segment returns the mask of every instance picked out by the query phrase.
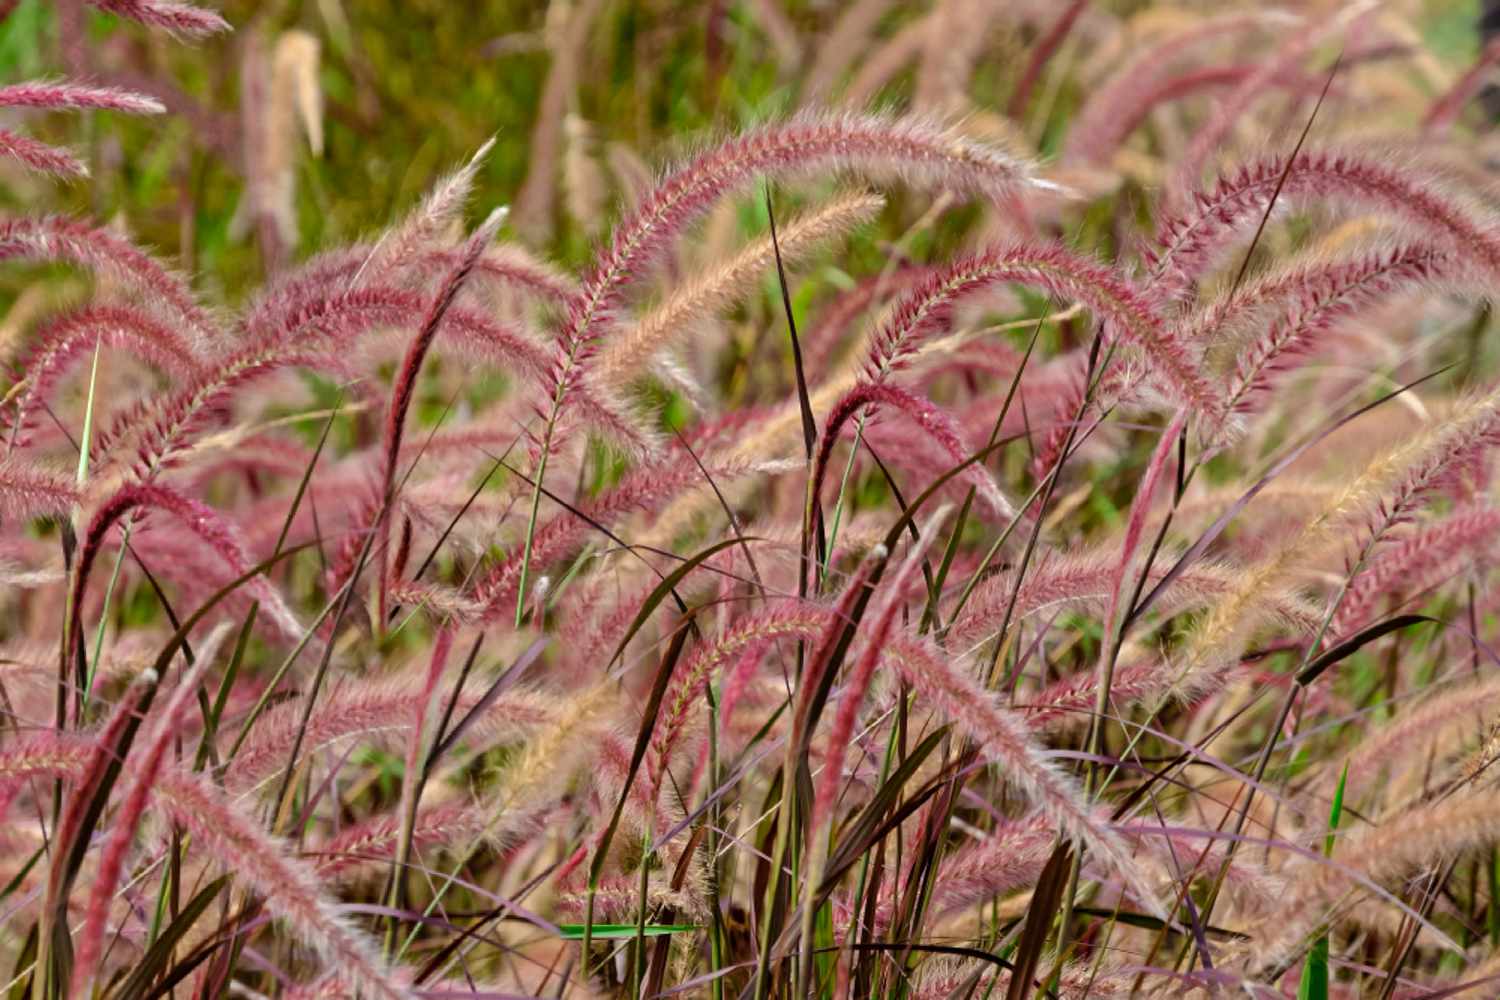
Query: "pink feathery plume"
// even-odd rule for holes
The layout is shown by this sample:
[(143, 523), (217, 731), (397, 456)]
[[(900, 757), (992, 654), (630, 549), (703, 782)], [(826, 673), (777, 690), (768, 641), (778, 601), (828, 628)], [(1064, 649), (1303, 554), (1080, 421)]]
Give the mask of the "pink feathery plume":
[(1039, 481), (1049, 474), (1061, 459), (1071, 433), (1076, 423), (1088, 420), (1089, 410), (1084, 404), (1088, 396), (1090, 370), (1089, 349), (1085, 347), (1073, 351), (1055, 360), (1052, 365), (1060, 371), (1061, 386), (1049, 395), (1049, 418), (1041, 428), (1027, 428), (1033, 431), (1044, 430), (1040, 442), (1036, 447), (1030, 466), (1033, 477)]
[(108, 110), (134, 114), (161, 114), (166, 110), (161, 102), (152, 97), (118, 88), (95, 86), (67, 81), (30, 81), (0, 87), (0, 107), (22, 107), (55, 110)]
[(1203, 43), (1246, 34), (1275, 22), (1291, 20), (1286, 14), (1270, 11), (1250, 13), (1236, 12), (1213, 18), (1142, 50), (1093, 92), (1073, 119), (1064, 146), (1065, 159), (1094, 164), (1104, 164), (1144, 118), (1173, 78), (1190, 71), (1182, 68), (1182, 60)]
[[(206, 366), (202, 374), (175, 391), (164, 396), (146, 398), (118, 413), (96, 437), (90, 461), (102, 470), (129, 459), (133, 476), (144, 483), (154, 480), (162, 471), (180, 464), (186, 451), (199, 436), (227, 419), (230, 403), (238, 392), (257, 382), (299, 367), (348, 375), (345, 359), (325, 349), (288, 347), (245, 350)], [(128, 453), (120, 446), (133, 442), (133, 453)]]
[[(58, 778), (71, 781), (83, 773), (97, 750), (97, 738), (93, 735), (48, 730), (19, 741), (0, 752), (0, 799), (31, 778), (42, 777)], [(0, 810), (0, 820), (4, 820), (4, 812)]]
[(348, 293), (350, 284), (370, 256), (373, 248), (367, 244), (355, 244), (317, 253), (299, 264), (288, 267), (274, 274), (256, 291), (240, 314), (240, 324), (246, 331), (267, 331), (280, 330), (295, 324), (295, 317), (309, 310), (327, 309), (333, 306), (341, 293)]
[[(504, 217), (504, 209), (496, 209), (473, 233), (454, 267), (448, 273), (430, 303), (417, 335), (410, 344), (397, 374), (387, 415), (381, 478), (382, 513), (377, 531), (388, 521), (389, 508), (399, 488), (396, 479), (406, 416), (424, 360), (438, 332), (439, 327), (482, 253), (492, 240)], [(388, 567), (383, 552), (379, 555), (380, 571), (378, 598), (379, 622), (386, 622), (386, 594), (388, 586)]]
[[(66, 314), (48, 324), (19, 364), (27, 379), (26, 389), (16, 404), (16, 432), (22, 435), (50, 399), (54, 389), (72, 367), (83, 361), (97, 344), (121, 348), (174, 377), (186, 380), (200, 373), (200, 363), (193, 349), (169, 326), (139, 308), (127, 305), (90, 305)], [(24, 438), (13, 437), (11, 447), (24, 446)]]
[(1194, 96), (1209, 89), (1240, 85), (1256, 73), (1257, 67), (1251, 63), (1223, 66), (1204, 66), (1153, 81), (1152, 87), (1140, 94), (1137, 103), (1125, 110), (1121, 117), (1112, 124), (1109, 135), (1101, 137), (1100, 147), (1111, 152), (1146, 121), (1152, 111), (1162, 105)]
[[(925, 366), (921, 378), (922, 383), (929, 385), (945, 375), (957, 375), (967, 378), (992, 378), (1010, 381), (1021, 366), (1022, 352), (1009, 343), (996, 339), (992, 340), (975, 340), (957, 346), (945, 357)], [(981, 419), (973, 423), (992, 429), (999, 410), (1003, 408), (1004, 395), (987, 400), (994, 405), (996, 412), (989, 414), (989, 420)], [(965, 407), (965, 418), (972, 418), (975, 412)]]
[(987, 758), (1003, 767), (1006, 774), (1068, 838), (1098, 854), (1122, 878), (1134, 897), (1143, 905), (1160, 914), (1164, 912), (1144, 871), (1132, 860), (1120, 836), (1096, 816), (1068, 776), (1037, 746), (1027, 725), (1019, 715), (999, 705), (995, 696), (960, 669), (947, 654), (924, 639), (898, 634), (886, 645), (886, 656), (915, 693), (950, 718)]
[(698, 646), (677, 668), (664, 695), (659, 719), (653, 728), (647, 759), (647, 776), (653, 801), (658, 795), (665, 770), (692, 716), (714, 675), (731, 659), (743, 656), (750, 648), (762, 649), (781, 638), (811, 638), (826, 628), (832, 613), (828, 608), (798, 599), (784, 599), (768, 610), (741, 619), (721, 633), (712, 643)]
[[(260, 378), (300, 365), (325, 370), (341, 370), (351, 341), (379, 326), (398, 326), (422, 319), (430, 302), (416, 292), (374, 285), (335, 295), (316, 296), (297, 292), (281, 304), (262, 303), (253, 313), (255, 324), (247, 330), (247, 346), (230, 355), (169, 396), (147, 401), (118, 415), (98, 437), (94, 455), (103, 459), (125, 439), (137, 438), (137, 464), (144, 478), (150, 478), (220, 413), (224, 404), (237, 390)], [(450, 308), (440, 321), (444, 337), (484, 356), (500, 358), (521, 370), (541, 372), (543, 361), (535, 345), (512, 329), (470, 310)], [(584, 415), (604, 423), (609, 416), (607, 403), (584, 392)]]
[(59, 514), (71, 509), (78, 499), (78, 492), (71, 478), (12, 456), (0, 457), (0, 514), (16, 521), (23, 521), (45, 514)]
[(6, 129), (0, 129), (0, 155), (17, 161), (30, 170), (63, 178), (80, 178), (89, 176), (89, 168), (69, 151)]
[[(82, 606), (89, 575), (107, 534), (124, 516), (140, 508), (160, 510), (172, 515), (218, 555), (237, 576), (251, 567), (238, 533), (231, 521), (213, 509), (170, 488), (161, 485), (135, 484), (118, 490), (96, 510), (81, 539), (71, 592), (74, 616), (70, 617), (67, 640), (63, 644), (64, 656), (70, 659), (77, 654), (76, 644), (81, 641), (82, 632), (75, 619)], [(289, 635), (300, 635), (300, 624), (269, 581), (260, 575), (247, 584), (267, 609), (272, 619)]]
[(816, 322), (800, 338), (810, 380), (817, 381), (825, 376), (845, 334), (851, 325), (891, 295), (901, 292), (930, 273), (926, 267), (904, 266), (888, 274), (882, 273), (863, 279), (851, 290), (840, 295), (818, 312)]
[[(834, 447), (845, 424), (857, 416), (879, 408), (893, 409), (902, 413), (922, 428), (953, 464), (962, 463), (970, 455), (952, 416), (925, 397), (920, 397), (899, 385), (862, 381), (842, 397), (829, 412), (814, 460), (812, 482), (821, 484), (827, 471)], [(1004, 496), (982, 463), (975, 463), (966, 470), (964, 476), (975, 488), (994, 516), (1009, 516), (1015, 509)]]
[(1120, 609), (1119, 604), (1126, 577), (1137, 549), (1156, 494), (1178, 438), (1186, 427), (1187, 411), (1180, 411), (1170, 425), (1164, 430), (1133, 498), (1119, 557), (1113, 572), (1110, 603), (1106, 616), (1106, 637), (1112, 636)]
[(70, 856), (90, 814), (92, 800), (96, 797), (111, 765), (121, 763), (116, 760), (117, 747), (129, 729), (139, 724), (142, 713), (149, 705), (159, 679), (155, 671), (148, 669), (135, 677), (93, 740), (78, 772), (78, 777), (64, 803), (51, 840), (54, 846), (43, 913), (64, 916), (75, 872), (71, 870)]
[[(347, 880), (358, 877), (373, 866), (387, 863), (396, 850), (400, 835), (401, 820), (385, 815), (360, 823), (343, 831), (315, 852), (317, 871), (321, 877)], [(420, 809), (412, 826), (411, 845), (419, 850), (456, 844), (467, 838), (480, 836), (487, 818), (482, 809), (465, 802), (450, 802)]]
[(1297, 358), (1312, 351), (1315, 339), (1339, 322), (1385, 298), (1445, 280), (1461, 268), (1457, 257), (1423, 244), (1414, 244), (1294, 273), (1287, 289), (1284, 311), (1256, 333), (1249, 343), (1240, 348), (1229, 393), (1227, 414), (1252, 412), (1268, 395), (1278, 374), (1291, 368)]
[[(1011, 571), (997, 573), (978, 585), (958, 617), (950, 623), (947, 639), (952, 644), (964, 648), (992, 636), (1006, 608), (1011, 606), (1011, 591), (1016, 590), (1012, 616), (1017, 619), (1048, 610), (1072, 609), (1081, 613), (1104, 617), (1111, 592), (1111, 581), (1120, 557), (1115, 549), (1101, 549), (1053, 557), (1041, 564), (1016, 587)], [(1204, 607), (1233, 592), (1242, 569), (1232, 565), (1201, 560), (1180, 574), (1155, 608), (1164, 620), (1184, 611)], [(1300, 632), (1314, 632), (1321, 620), (1314, 607), (1293, 597), (1273, 598), (1265, 610), (1280, 626)], [(1164, 577), (1168, 569), (1158, 561), (1152, 565), (1147, 582), (1154, 585)]]
[[(956, 851), (942, 863), (929, 906), (934, 916), (946, 915), (1015, 890), (1034, 885), (1055, 845), (1057, 835), (1039, 815), (1006, 823), (986, 838)], [(877, 912), (877, 926), (888, 928), (895, 894), (893, 885), (888, 893), (882, 893), (882, 905)]]
[(197, 774), (170, 771), (161, 775), (156, 786), (156, 801), (171, 819), (188, 831), (205, 852), (246, 887), (264, 898), (268, 912), (286, 922), (295, 934), (358, 987), (363, 994), (383, 1000), (411, 1000), (412, 993), (393, 979), (374, 942), (342, 916), (335, 901), (327, 896), (314, 869), (296, 858), (290, 846), (268, 833), (226, 799), (207, 777)]
[(1434, 494), (1460, 486), (1473, 473), (1475, 465), (1500, 443), (1500, 388), (1491, 387), (1480, 399), (1440, 428), (1437, 438), (1416, 463), (1409, 468), (1380, 505), (1378, 527), (1374, 533), (1377, 538), (1393, 527), (1409, 522)]
[(460, 214), (470, 194), (483, 162), (494, 145), (494, 139), (490, 139), (479, 148), (466, 164), (442, 179), (412, 212), (384, 235), (361, 263), (354, 276), (355, 284), (381, 281), (395, 271), (417, 262), (442, 238), (444, 231)]
[(1336, 638), (1348, 636), (1372, 620), (1381, 601), (1390, 596), (1418, 594), (1449, 581), (1464, 564), (1491, 554), (1500, 535), (1500, 510), (1481, 506), (1469, 506), (1458, 510), (1388, 546), (1365, 566), (1350, 584), (1330, 625), (1329, 634)]
[[(412, 718), (412, 705), (424, 699), (425, 684), (403, 675), (386, 681), (361, 680), (341, 685), (321, 700), (307, 720), (304, 742), (309, 748), (322, 748), (342, 740), (361, 739), (365, 742), (404, 740)], [(232, 792), (246, 791), (284, 766), (283, 752), (302, 725), (303, 702), (289, 699), (267, 710), (227, 767), (226, 779)], [(528, 690), (512, 690), (493, 700), (466, 729), (466, 745), (477, 750), (519, 740), (545, 725), (556, 722), (556, 713), (545, 696)], [(481, 694), (467, 692), (455, 703), (455, 712), (462, 716), (479, 705)]]
[(114, 15), (185, 37), (198, 38), (231, 30), (229, 23), (216, 13), (172, 0), (86, 0), (91, 6)]
[[(873, 549), (847, 584), (830, 611), (827, 621), (804, 666), (798, 679), (792, 710), (789, 750), (799, 752), (811, 742), (812, 707), (819, 691), (825, 689), (825, 677), (830, 687), (833, 679), (829, 674), (836, 662), (835, 658), (843, 647), (858, 608), (870, 600), (873, 588), (879, 581), (889, 554), (882, 544)], [(894, 590), (894, 600), (900, 601), (900, 592)]]
[(1463, 274), (1463, 268), (1455, 255), (1423, 241), (1371, 249), (1357, 256), (1299, 262), (1243, 284), (1231, 295), (1223, 295), (1191, 314), (1182, 323), (1183, 336), (1195, 342), (1215, 343), (1252, 326), (1262, 328), (1267, 315), (1315, 312), (1328, 303), (1365, 303), (1396, 293), (1419, 282), (1442, 280)]
[[(890, 596), (874, 617), (874, 627), (863, 629), (864, 646), (847, 678), (836, 709), (821, 773), (815, 791), (808, 833), (814, 844), (820, 843), (825, 826), (830, 822), (840, 786), (844, 779), (844, 766), (858, 716), (873, 679), (884, 648), (903, 606), (902, 597), (922, 566), (925, 555), (937, 533), (930, 528), (922, 530), (920, 542), (914, 544), (906, 559), (890, 581), (887, 592)], [(863, 574), (850, 585), (850, 590), (868, 585)], [(871, 558), (883, 560), (886, 554), (878, 549)]]
[(1210, 189), (1196, 194), (1185, 209), (1164, 219), (1144, 257), (1154, 293), (1175, 298), (1184, 296), (1196, 281), (1216, 264), (1226, 247), (1246, 229), (1258, 223), (1271, 199), (1279, 192), (1283, 197), (1344, 200), (1380, 209), (1417, 226), (1442, 241), (1446, 247), (1493, 278), (1500, 275), (1500, 237), (1487, 217), (1453, 198), (1413, 170), (1351, 153), (1312, 151), (1298, 154), (1294, 160), (1275, 156), (1243, 167)]
[[(115, 88), (92, 86), (66, 81), (31, 81), (0, 87), (0, 107), (34, 108), (50, 110), (108, 110), (138, 114), (158, 114), (165, 110), (161, 103), (147, 96)], [(14, 159), (33, 170), (65, 178), (86, 177), (89, 173), (87, 166), (70, 152), (9, 130), (0, 129), (0, 155)]]
[[(577, 285), (573, 279), (517, 247), (503, 244), (489, 249), (475, 264), (474, 277), (499, 287), (518, 290), (542, 303), (565, 307), (577, 292)], [(423, 269), (448, 270), (457, 264), (457, 255), (455, 251), (435, 250), (423, 254), (416, 263)]]
[(135, 834), (166, 760), (167, 753), (181, 732), (188, 708), (192, 706), (202, 678), (215, 655), (217, 642), (225, 633), (221, 628), (209, 642), (197, 650), (194, 667), (181, 677), (171, 698), (156, 714), (155, 723), (145, 740), (127, 759), (130, 784), (101, 850), (75, 952), (71, 996), (86, 996), (102, 955), (102, 948), (110, 906)]
[(421, 693), (411, 706), (412, 731), (407, 742), (400, 806), (402, 840), (409, 842), (412, 833), (409, 818), (415, 820), (416, 793), (420, 775), (423, 771), (429, 746), (428, 727), (435, 721), (434, 716), (438, 701), (439, 685), (451, 652), (454, 636), (453, 629), (445, 628), (438, 629)]
[(126, 240), (104, 229), (59, 216), (38, 217), (14, 217), (0, 220), (0, 259), (27, 259), (68, 262), (115, 276), (141, 293), (149, 307), (163, 309), (184, 322), (195, 336), (208, 340), (216, 339), (218, 326), (196, 301), (187, 282)]
[[(185, 483), (201, 488), (225, 476), (236, 475), (252, 480), (261, 475), (296, 481), (306, 469), (314, 451), (296, 438), (269, 433), (251, 435), (239, 441), (233, 449), (195, 463), (184, 478)], [(254, 513), (248, 512), (241, 519), (243, 524), (255, 526), (253, 530), (246, 532), (249, 551), (262, 551), (261, 547), (255, 544), (257, 535), (270, 531), (280, 534), (283, 519), (272, 517), (273, 525), (261, 520), (257, 525)], [(273, 509), (285, 516), (285, 497), (257, 497), (263, 509)], [(302, 522), (303, 513), (299, 507), (293, 522), (294, 531)]]
[[(546, 566), (565, 556), (595, 529), (590, 521), (609, 527), (631, 512), (655, 512), (689, 489), (703, 485), (704, 473), (688, 453), (679, 448), (672, 448), (663, 458), (633, 470), (611, 489), (587, 503), (577, 505), (585, 519), (566, 509), (541, 525), (535, 533), (532, 554), (532, 567)], [(479, 623), (492, 622), (514, 603), (520, 580), (521, 556), (514, 555), (499, 562), (473, 589), (474, 602), (481, 608)], [(753, 471), (753, 467), (742, 463), (712, 462), (706, 466), (716, 483), (737, 479)]]
[[(1097, 689), (1095, 733), (1101, 732), (1105, 721), (1102, 715), (1112, 690), (1120, 642), (1124, 636), (1119, 634), (1122, 609), (1127, 615), (1131, 609), (1121, 607), (1121, 602), (1129, 599), (1125, 593), (1127, 580), (1155, 496), (1178, 440), (1186, 427), (1187, 411), (1182, 409), (1162, 434), (1133, 498), (1119, 557), (1112, 574), (1108, 607), (1104, 622), (1103, 640), (1095, 673)], [(1090, 752), (1097, 752), (1099, 743), (1090, 746)]]
[(643, 279), (667, 251), (679, 233), (721, 199), (762, 178), (852, 170), (875, 176), (898, 176), (921, 185), (995, 197), (1035, 182), (1024, 162), (919, 120), (900, 120), (870, 115), (803, 114), (785, 122), (751, 131), (701, 155), (667, 175), (616, 228), (610, 244), (591, 269), (559, 333), (552, 392), (554, 413), (578, 379), (622, 305), (625, 288)]
[[(1320, 23), (1293, 33), (1274, 50), (1272, 55), (1219, 102), (1208, 119), (1193, 135), (1191, 140), (1174, 165), (1171, 182), (1166, 193), (1176, 203), (1200, 186), (1204, 166), (1256, 101), (1265, 95), (1279, 79), (1299, 75), (1299, 66), (1318, 45), (1346, 27), (1351, 17), (1350, 10), (1340, 9)], [(1360, 16), (1361, 10), (1356, 7), (1353, 16)]]
[(996, 247), (942, 268), (902, 296), (892, 316), (875, 335), (864, 371), (872, 381), (881, 381), (905, 365), (924, 341), (948, 328), (954, 304), (963, 297), (1003, 283), (1021, 283), (1063, 298), (1083, 302), (1104, 325), (1107, 332), (1142, 349), (1152, 367), (1173, 387), (1180, 401), (1211, 415), (1222, 405), (1201, 365), (1196, 349), (1163, 321), (1155, 302), (1115, 269), (1103, 263), (1082, 258), (1055, 244), (1019, 244)]
[(1080, 16), (1088, 5), (1089, 0), (1071, 0), (1051, 25), (1031, 47), (1031, 52), (1024, 70), (1012, 93), (1006, 112), (1009, 117), (1019, 120), (1023, 117), (1032, 91), (1044, 68), (1056, 53)]

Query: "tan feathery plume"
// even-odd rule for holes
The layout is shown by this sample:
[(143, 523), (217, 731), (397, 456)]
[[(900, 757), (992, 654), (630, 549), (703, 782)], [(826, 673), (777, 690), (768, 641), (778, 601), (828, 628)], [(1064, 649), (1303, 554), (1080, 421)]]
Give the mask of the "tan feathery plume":
[(1263, 925), (1271, 934), (1255, 941), (1254, 961), (1260, 968), (1274, 967), (1291, 954), (1326, 914), (1327, 907), (1355, 885), (1387, 882), (1464, 852), (1496, 844), (1500, 829), (1493, 819), (1500, 810), (1500, 792), (1489, 789), (1459, 795), (1407, 812), (1384, 823), (1340, 838), (1334, 863), (1320, 857), (1305, 858), (1286, 873), (1288, 888), (1278, 912), (1268, 915)]
[(547, 20), (548, 47), (553, 58), (544, 86), (530, 140), (531, 159), (526, 178), (515, 199), (513, 223), (517, 231), (537, 241), (545, 240), (552, 232), (557, 169), (563, 149), (565, 115), (574, 96), (590, 28), (603, 7), (603, 0), (554, 0), (548, 5)]
[(608, 192), (604, 174), (596, 155), (597, 142), (591, 124), (575, 113), (569, 113), (564, 117), (563, 130), (565, 141), (562, 169), (564, 200), (570, 215), (591, 237), (597, 236), (603, 226)]
[[(776, 249), (768, 235), (748, 245), (735, 256), (674, 287), (671, 294), (630, 328), (608, 344), (601, 354), (600, 370), (610, 384), (618, 388), (638, 375), (651, 358), (685, 334), (694, 320), (734, 299), (760, 279), (774, 263)], [(874, 218), (886, 202), (881, 195), (865, 192), (848, 192), (814, 212), (804, 215), (777, 232), (783, 262), (791, 263)]]
[(1291, 585), (1300, 568), (1341, 540), (1341, 531), (1388, 497), (1400, 498), (1420, 488), (1450, 459), (1493, 430), (1500, 413), (1500, 389), (1467, 403), (1436, 425), (1374, 458), (1361, 473), (1339, 489), (1327, 506), (1292, 535), (1271, 557), (1245, 570), (1239, 586), (1215, 605), (1189, 637), (1179, 659), (1178, 682), (1186, 691), (1207, 679), (1218, 668), (1236, 658), (1243, 641), (1262, 619), (1254, 609), (1264, 605), (1268, 594)]

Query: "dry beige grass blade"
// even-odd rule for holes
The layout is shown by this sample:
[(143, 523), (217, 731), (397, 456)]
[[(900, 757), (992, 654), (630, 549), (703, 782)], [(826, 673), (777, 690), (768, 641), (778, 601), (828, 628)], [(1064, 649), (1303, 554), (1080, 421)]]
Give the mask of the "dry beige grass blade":
[(604, 0), (553, 0), (548, 9), (548, 32), (552, 63), (547, 76), (530, 140), (531, 159), (526, 179), (516, 197), (511, 221), (516, 230), (536, 242), (544, 242), (552, 231), (558, 166), (563, 150), (565, 116), (577, 87), (590, 28), (604, 6)]

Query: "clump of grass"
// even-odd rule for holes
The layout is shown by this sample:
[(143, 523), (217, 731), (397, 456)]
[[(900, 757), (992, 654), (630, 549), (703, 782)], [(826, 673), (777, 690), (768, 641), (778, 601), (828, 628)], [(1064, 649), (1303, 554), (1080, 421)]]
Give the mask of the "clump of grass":
[[(774, 49), (772, 72), (809, 106), (704, 138), (653, 182), (638, 165), (680, 139), (646, 127), (639, 153), (609, 145), (588, 56), (617, 22), (609, 5), (583, 4), (546, 31), (553, 54), (515, 230), (493, 184), (513, 135), (484, 140), (385, 231), (296, 260), (282, 190), (259, 289), (235, 299), (110, 226), (43, 210), (0, 218), (0, 257), (24, 290), (3, 326), (10, 373), (0, 471), (0, 819), (0, 946), (13, 997), (287, 996), (971, 997), (1488, 995), (1500, 958), (1496, 828), (1495, 467), (1500, 411), (1487, 309), (1500, 259), (1474, 97), (1495, 47), (1441, 81), (1400, 23), (1348, 8), (1203, 14), (1151, 6), (1124, 20), (1086, 2), (1027, 13), (942, 0), (922, 10), (866, 0), (840, 12), (766, 2), (712, 10), (702, 73)], [(0, 84), (0, 107), (109, 114), (210, 113), (143, 70), (124, 74), (84, 35), (60, 39), (70, 69), (100, 57), (99, 80)], [(95, 10), (208, 47), (229, 24), (216, 13), (166, 0), (90, 0)], [(4, 127), (0, 155), (57, 178), (87, 178), (86, 158)], [(560, 186), (574, 215), (595, 215), (611, 187), (638, 192), (614, 222), (554, 212)], [(316, 131), (336, 147), (361, 113), (344, 106)], [(1394, 94), (1371, 144), (1363, 93)], [(822, 107), (873, 87), (887, 111)], [(354, 49), (326, 11), (336, 59)], [(304, 76), (320, 47), (298, 34)]]

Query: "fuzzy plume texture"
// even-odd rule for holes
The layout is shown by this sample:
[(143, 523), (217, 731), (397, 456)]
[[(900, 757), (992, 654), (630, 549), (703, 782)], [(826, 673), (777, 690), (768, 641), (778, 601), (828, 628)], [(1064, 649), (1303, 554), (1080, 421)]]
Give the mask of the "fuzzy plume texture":
[(674, 4), (392, 5), (30, 0), (0, 5), (0, 49), (36, 38), (0, 89), (0, 554), (0, 951), (11, 994), (40, 1000), (191, 997), (791, 998), (1489, 996), (1500, 964), (1495, 864), (1500, 750), (1500, 347), (1490, 305), (1500, 284), (1490, 80), (1500, 46), (1453, 50), (1454, 25), (1421, 2), (1190, 5), (958, 0)]

